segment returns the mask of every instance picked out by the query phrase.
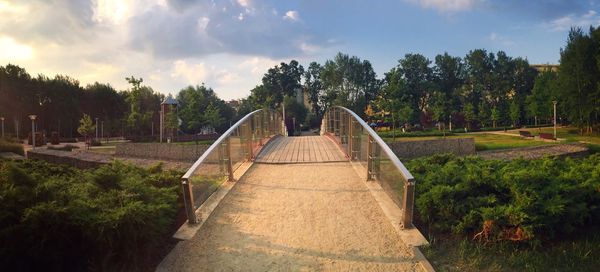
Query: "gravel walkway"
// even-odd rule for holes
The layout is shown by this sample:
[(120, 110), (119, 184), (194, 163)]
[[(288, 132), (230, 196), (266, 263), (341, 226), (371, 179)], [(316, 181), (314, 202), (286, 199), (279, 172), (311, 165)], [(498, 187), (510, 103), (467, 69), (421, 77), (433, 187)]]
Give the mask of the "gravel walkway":
[(158, 267), (157, 271), (407, 271), (420, 270), (411, 249), (402, 242), (365, 185), (364, 181), (360, 180), (348, 162), (323, 164), (288, 164), (280, 165), (254, 164), (219, 205), (193, 239), (180, 242)]

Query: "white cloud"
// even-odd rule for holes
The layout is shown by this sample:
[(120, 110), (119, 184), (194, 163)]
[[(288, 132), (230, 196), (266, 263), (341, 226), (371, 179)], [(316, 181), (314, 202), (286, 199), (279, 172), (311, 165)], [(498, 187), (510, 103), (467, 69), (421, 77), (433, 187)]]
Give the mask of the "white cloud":
[(511, 46), (515, 45), (515, 42), (508, 38), (504, 36), (494, 32), (492, 32), (488, 37), (489, 40), (494, 43), (500, 44), (503, 46)]
[(0, 63), (4, 63), (16, 60), (26, 60), (31, 59), (33, 55), (33, 51), (32, 47), (28, 46), (29, 45), (19, 43), (10, 37), (4, 36), (0, 36)]
[(244, 14), (242, 13), (240, 13), (237, 18), (238, 20), (242, 21), (244, 18)]
[(543, 27), (555, 31), (563, 31), (568, 30), (572, 27), (588, 27), (591, 25), (596, 25), (600, 24), (600, 17), (597, 12), (593, 10), (590, 10), (585, 13), (580, 15), (571, 14), (564, 16), (543, 24)]
[(321, 49), (320, 47), (306, 42), (301, 42), (299, 46), (302, 51), (306, 54), (313, 54), (318, 53)]
[(475, 7), (482, 0), (404, 0), (414, 4), (420, 5), (425, 8), (429, 8), (444, 12), (455, 12), (469, 10)]
[(173, 63), (173, 67), (171, 75), (172, 78), (180, 78), (185, 80), (187, 84), (193, 84), (191, 85), (199, 84), (205, 81), (207, 72), (206, 70), (205, 63), (201, 62), (197, 64), (190, 64), (185, 60), (177, 60)]
[(210, 22), (210, 18), (206, 17), (203, 17), (199, 18), (197, 23), (198, 27), (198, 31), (199, 29), (202, 33), (203, 32), (205, 31), (207, 27), (209, 22)]
[(247, 0), (237, 0), (237, 2), (240, 6), (244, 7), (248, 7), (249, 5), (249, 1)]
[(291, 10), (289, 11), (287, 11), (283, 17), (284, 19), (292, 21), (296, 21), (300, 20), (299, 13), (297, 11)]

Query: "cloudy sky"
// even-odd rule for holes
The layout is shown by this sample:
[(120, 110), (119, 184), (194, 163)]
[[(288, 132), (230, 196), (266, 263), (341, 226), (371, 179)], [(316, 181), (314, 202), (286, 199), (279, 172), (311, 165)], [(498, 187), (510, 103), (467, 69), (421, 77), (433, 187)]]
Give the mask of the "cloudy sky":
[(257, 85), (266, 70), (282, 61), (297, 60), (306, 67), (310, 61), (324, 62), (340, 51), (370, 60), (379, 76), (397, 64), (397, 60), (407, 53), (421, 53), (431, 58), (446, 51), (453, 55), (464, 56), (470, 49), (483, 48), (493, 51), (504, 50), (510, 55), (526, 57), (532, 63), (558, 63), (560, 48), (564, 46), (570, 26), (600, 25), (600, 0), (371, 0), (307, 0), (303, 1), (257, 0), (0, 0), (0, 65), (11, 63), (24, 67), (32, 74), (42, 73), (46, 75), (65, 74), (80, 80), (83, 85), (97, 81), (110, 84), (119, 89), (127, 89), (126, 76), (143, 77), (144, 83), (163, 93), (175, 93), (184, 86), (206, 83), (224, 99), (240, 98), (248, 95), (250, 89)]

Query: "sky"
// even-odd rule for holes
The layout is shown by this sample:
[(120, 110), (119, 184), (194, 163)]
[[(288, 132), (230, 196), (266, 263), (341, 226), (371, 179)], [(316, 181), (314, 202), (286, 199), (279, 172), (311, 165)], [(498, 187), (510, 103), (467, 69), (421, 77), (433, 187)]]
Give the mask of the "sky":
[(184, 87), (204, 83), (225, 100), (241, 98), (249, 95), (251, 89), (260, 83), (262, 76), (270, 67), (295, 59), (306, 67), (313, 61), (323, 63), (339, 52), (357, 56), (370, 61), (379, 77), (397, 65), (399, 59), (408, 53), (420, 53), (431, 59), (444, 52), (463, 57), (471, 50), (481, 48), (494, 52), (502, 50), (510, 56), (527, 58), (531, 64), (557, 64), (570, 27), (600, 26), (600, 0), (328, 0), (285, 1), (281, 0), (120, 0), (0, 0), (0, 65), (13, 64), (21, 66), (34, 76), (40, 73), (52, 77), (57, 74), (67, 75), (79, 80), (83, 86), (95, 82), (108, 83), (121, 91), (128, 88), (125, 76), (143, 77), (143, 83), (164, 94), (175, 94)]

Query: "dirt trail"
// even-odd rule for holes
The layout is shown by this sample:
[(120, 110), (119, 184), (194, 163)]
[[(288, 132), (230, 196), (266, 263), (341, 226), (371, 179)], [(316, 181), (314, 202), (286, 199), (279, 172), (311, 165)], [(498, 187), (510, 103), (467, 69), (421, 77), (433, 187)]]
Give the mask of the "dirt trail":
[(344, 163), (275, 165), (255, 164), (224, 199), (192, 240), (180, 242), (158, 267), (158, 271), (408, 271), (419, 270), (411, 249), (404, 245), (365, 185), (356, 174), (348, 162)]

